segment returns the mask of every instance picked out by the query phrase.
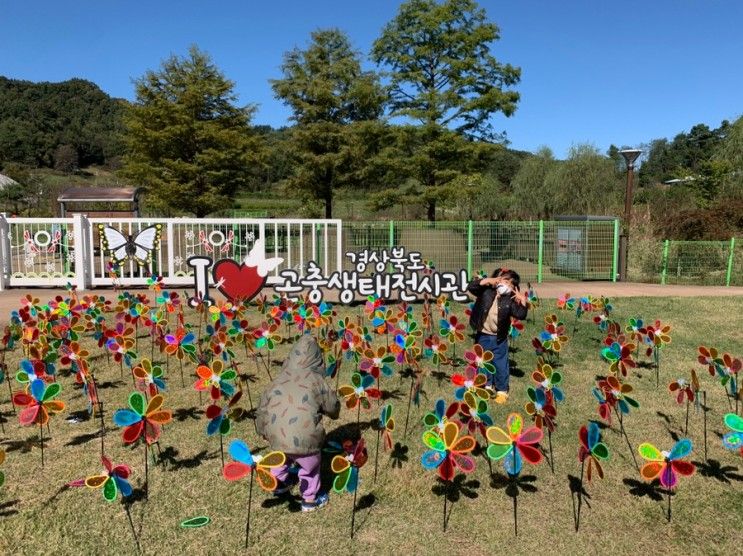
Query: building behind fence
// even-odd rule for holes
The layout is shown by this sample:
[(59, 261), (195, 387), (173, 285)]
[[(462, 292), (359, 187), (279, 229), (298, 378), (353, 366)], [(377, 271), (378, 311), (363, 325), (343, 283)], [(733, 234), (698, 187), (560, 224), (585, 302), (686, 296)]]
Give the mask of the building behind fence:
[[(297, 219), (231, 218), (209, 219), (177, 218), (90, 218), (79, 214), (71, 218), (0, 218), (0, 288), (19, 286), (59, 286), (71, 282), (79, 287), (145, 284), (149, 272), (132, 261), (125, 262), (114, 272), (108, 267), (98, 225), (110, 225), (126, 235), (135, 235), (147, 226), (160, 225), (161, 239), (149, 270), (163, 276), (166, 284), (189, 284), (192, 270), (187, 264), (188, 257), (196, 255), (242, 260), (258, 236), (264, 239), (267, 257), (282, 257), (284, 261), (269, 278), (269, 283), (277, 283), (280, 271), (292, 267), (302, 275), (309, 261), (315, 261), (328, 273), (353, 267), (344, 253), (403, 246), (409, 251), (418, 251), (441, 271), (467, 270), (470, 276), (479, 272), (491, 273), (496, 266), (515, 269), (525, 281), (603, 280), (616, 281), (618, 274), (619, 219), (590, 218), (542, 221), (462, 221), (458, 222), (301, 220)], [(743, 285), (743, 241), (707, 242), (666, 241), (631, 236), (629, 251), (629, 280), (667, 284)]]

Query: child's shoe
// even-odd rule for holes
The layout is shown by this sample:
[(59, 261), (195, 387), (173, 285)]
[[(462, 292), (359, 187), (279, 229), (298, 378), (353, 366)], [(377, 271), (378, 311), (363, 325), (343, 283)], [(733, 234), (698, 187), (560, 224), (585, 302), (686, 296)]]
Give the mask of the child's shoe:
[(507, 401), (509, 396), (508, 393), (509, 392), (501, 391), (496, 392), (495, 401), (498, 404), (505, 404)]
[(303, 501), (301, 507), (302, 512), (311, 512), (321, 508), (327, 505), (329, 498), (327, 494), (323, 493), (324, 494), (318, 494), (313, 502)]

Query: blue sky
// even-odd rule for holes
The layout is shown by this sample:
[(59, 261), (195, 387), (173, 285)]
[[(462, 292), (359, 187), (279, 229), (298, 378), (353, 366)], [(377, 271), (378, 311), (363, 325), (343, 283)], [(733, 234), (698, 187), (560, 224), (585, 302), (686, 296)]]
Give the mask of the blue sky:
[[(493, 46), (496, 58), (522, 67), (521, 103), (513, 118), (494, 117), (495, 129), (505, 130), (513, 147), (532, 151), (545, 144), (562, 158), (573, 143), (590, 142), (604, 151), (611, 143), (633, 145), (658, 137), (671, 137), (701, 121), (715, 128), (724, 119), (733, 119), (743, 113), (741, 58), (743, 51), (743, 2), (736, 0), (663, 0), (610, 2), (601, 0), (481, 0), (481, 4), (501, 29), (502, 39)], [(36, 81), (59, 81), (78, 76), (93, 81), (111, 95), (133, 99), (132, 81), (172, 53), (184, 54), (192, 43), (209, 52), (228, 77), (235, 81), (241, 102), (260, 105), (254, 122), (276, 126), (286, 124), (288, 112), (273, 96), (267, 79), (278, 77), (283, 53), (293, 47), (306, 45), (311, 30), (336, 26), (348, 32), (356, 48), (366, 55), (384, 24), (394, 16), (400, 2), (384, 0), (241, 1), (97, 0), (0, 0), (0, 17), (3, 33), (0, 43), (0, 75)]]

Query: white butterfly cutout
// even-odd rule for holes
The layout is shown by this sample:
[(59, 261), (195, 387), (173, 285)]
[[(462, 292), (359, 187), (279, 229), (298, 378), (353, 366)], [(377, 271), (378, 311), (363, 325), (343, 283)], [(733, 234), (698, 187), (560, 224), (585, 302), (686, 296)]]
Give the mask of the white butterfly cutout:
[(261, 237), (260, 239), (255, 240), (253, 247), (245, 258), (243, 262), (245, 266), (256, 267), (259, 276), (264, 277), (279, 266), (284, 260), (282, 257), (269, 258), (267, 259), (265, 255), (265, 245), (264, 241)]

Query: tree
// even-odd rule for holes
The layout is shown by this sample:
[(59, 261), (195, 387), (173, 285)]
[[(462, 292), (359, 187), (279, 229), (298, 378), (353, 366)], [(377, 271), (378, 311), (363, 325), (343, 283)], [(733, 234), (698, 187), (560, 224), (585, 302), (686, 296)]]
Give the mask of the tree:
[(231, 205), (235, 192), (248, 183), (251, 170), (259, 161), (260, 141), (249, 125), (255, 107), (238, 107), (233, 82), (226, 78), (207, 54), (193, 46), (185, 58), (173, 56), (163, 62), (159, 70), (149, 71), (136, 82), (136, 99), (125, 116), (127, 150), (121, 174), (148, 188), (148, 201), (164, 212), (188, 212), (200, 217)]
[(520, 218), (548, 218), (552, 211), (554, 206), (552, 192), (545, 187), (545, 178), (556, 164), (552, 151), (548, 147), (543, 147), (533, 156), (524, 160), (519, 170), (512, 180), (511, 184), (514, 201), (514, 208)]
[[(417, 172), (412, 176), (424, 186), (432, 188), (442, 185), (461, 173), (462, 158), (452, 156), (453, 151), (466, 158), (481, 158), (482, 151), (475, 142), (451, 144), (452, 136), (449, 130), (462, 137), (491, 141), (503, 137), (494, 131), (490, 118), (499, 111), (508, 117), (513, 114), (519, 99), (519, 93), (507, 89), (520, 81), (520, 70), (508, 64), (501, 64), (491, 53), (491, 44), (499, 38), (499, 28), (487, 19), (485, 11), (473, 0), (444, 0), (443, 4), (432, 0), (409, 0), (401, 5), (395, 18), (387, 24), (373, 46), (372, 59), (385, 68), (389, 81), (392, 117), (401, 117), (420, 124), (416, 144), (421, 145), (417, 156), (425, 160), (415, 166)], [(429, 220), (435, 220), (437, 194), (427, 196), (427, 211)]]
[(54, 163), (54, 169), (66, 173), (71, 173), (77, 170), (79, 166), (79, 157), (76, 149), (72, 145), (66, 144), (58, 146), (55, 150), (53, 155)]
[(289, 142), (295, 165), (293, 174), (285, 181), (289, 187), (301, 191), (306, 198), (323, 202), (326, 219), (332, 216), (333, 191), (343, 186), (358, 186), (359, 168), (366, 161), (355, 156), (357, 150), (353, 148), (354, 134), (363, 131), (363, 123), (376, 122), (382, 113), (385, 96), (376, 74), (362, 70), (358, 53), (354, 51), (346, 34), (337, 29), (313, 31), (310, 44), (305, 50), (295, 49), (285, 54), (281, 69), (283, 78), (270, 81), (275, 95), (291, 108), (294, 125), (290, 132)]
[(724, 197), (730, 198), (743, 199), (743, 115), (729, 126), (727, 134), (716, 150), (713, 156), (713, 161), (726, 169), (722, 181), (720, 192)]

